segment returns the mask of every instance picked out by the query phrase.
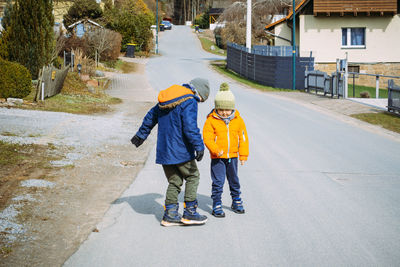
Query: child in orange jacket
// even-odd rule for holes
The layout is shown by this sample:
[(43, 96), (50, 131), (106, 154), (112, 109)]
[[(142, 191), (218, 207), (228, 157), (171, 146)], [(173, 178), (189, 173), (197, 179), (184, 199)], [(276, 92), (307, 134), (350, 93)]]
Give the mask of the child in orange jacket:
[(221, 197), (225, 180), (227, 178), (229, 185), (232, 199), (232, 203), (231, 207), (234, 212), (241, 213), (245, 212), (240, 195), (241, 194), (238, 173), (238, 157), (242, 166), (245, 162), (249, 154), (249, 143), (245, 124), (239, 113), (235, 108), (235, 99), (227, 83), (222, 83), (220, 89), (215, 98), (215, 107), (208, 116), (203, 129), (203, 137), (205, 145), (209, 149), (211, 157), (211, 167), (212, 189), (213, 209), (212, 214), (216, 217), (225, 217), (225, 213), (222, 209), (222, 204)]

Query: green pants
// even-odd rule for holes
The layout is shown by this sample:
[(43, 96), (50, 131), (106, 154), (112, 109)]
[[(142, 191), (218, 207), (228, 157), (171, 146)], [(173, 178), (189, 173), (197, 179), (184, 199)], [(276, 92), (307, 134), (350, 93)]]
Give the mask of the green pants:
[(174, 204), (178, 203), (178, 196), (181, 191), (181, 187), (184, 180), (186, 181), (185, 186), (185, 190), (184, 201), (188, 202), (196, 200), (197, 196), (197, 190), (199, 183), (200, 175), (195, 160), (194, 160), (183, 163), (174, 165), (162, 165), (165, 174), (168, 180), (169, 184), (166, 193), (165, 205)]

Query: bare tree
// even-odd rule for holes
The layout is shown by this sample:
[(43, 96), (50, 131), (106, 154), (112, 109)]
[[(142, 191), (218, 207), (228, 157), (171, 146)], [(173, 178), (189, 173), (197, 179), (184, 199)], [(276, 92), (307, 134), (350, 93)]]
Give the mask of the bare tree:
[(94, 48), (96, 53), (97, 53), (97, 57), (96, 61), (98, 62), (100, 60), (101, 56), (107, 49), (111, 49), (113, 45), (114, 41), (117, 37), (118, 33), (115, 32), (111, 30), (103, 28), (99, 28), (95, 30), (88, 32), (87, 38), (88, 42), (89, 45)]
[(55, 44), (53, 47), (51, 55), (51, 61), (49, 62), (54, 62), (60, 54), (64, 48), (66, 43), (66, 37), (62, 34), (62, 30), (60, 25), (60, 30), (58, 34), (56, 34), (55, 39)]
[[(273, 15), (282, 14), (291, 7), (291, 0), (260, 0), (258, 1), (254, 1), (252, 5), (252, 44), (258, 44), (269, 43), (270, 36), (266, 35), (264, 31), (265, 26), (271, 22)], [(246, 1), (239, 1), (233, 3), (230, 7), (225, 10), (218, 20), (218, 22), (224, 24), (225, 28), (217, 28), (217, 33), (222, 36), (223, 43), (229, 42), (233, 42), (244, 45), (246, 37), (246, 13), (247, 5)]]

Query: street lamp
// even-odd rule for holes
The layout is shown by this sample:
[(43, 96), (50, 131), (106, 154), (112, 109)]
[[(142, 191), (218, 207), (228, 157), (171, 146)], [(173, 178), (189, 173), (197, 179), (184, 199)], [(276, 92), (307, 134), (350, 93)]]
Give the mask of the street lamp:
[(158, 0), (156, 0), (156, 54), (158, 54), (158, 29), (159, 25), (158, 20)]
[(79, 76), (81, 74), (82, 66), (80, 63), (78, 65), (77, 63), (77, 68)]

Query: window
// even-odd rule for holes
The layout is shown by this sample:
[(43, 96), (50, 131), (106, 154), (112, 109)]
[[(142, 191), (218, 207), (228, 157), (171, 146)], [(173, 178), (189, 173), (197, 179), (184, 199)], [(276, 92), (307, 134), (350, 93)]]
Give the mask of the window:
[(358, 73), (360, 73), (360, 66), (358, 65), (349, 65), (348, 68), (348, 72), (353, 74), (350, 74), (350, 78), (357, 78), (359, 77)]
[(342, 47), (347, 48), (365, 48), (365, 28), (342, 28)]

